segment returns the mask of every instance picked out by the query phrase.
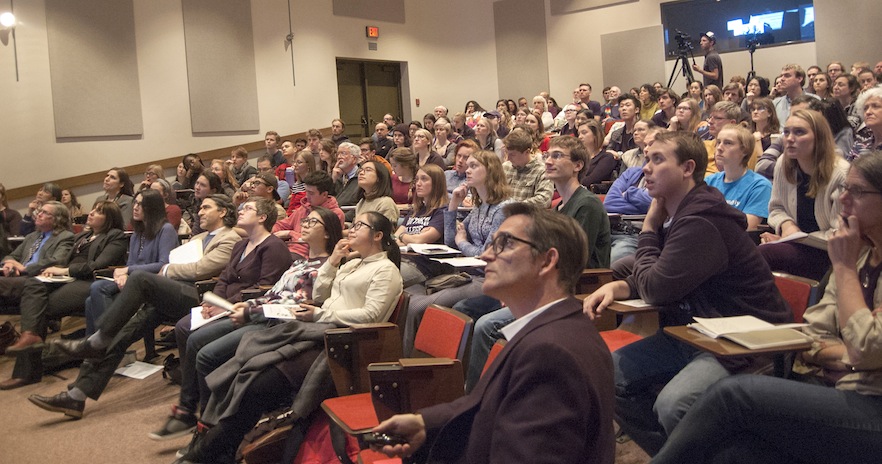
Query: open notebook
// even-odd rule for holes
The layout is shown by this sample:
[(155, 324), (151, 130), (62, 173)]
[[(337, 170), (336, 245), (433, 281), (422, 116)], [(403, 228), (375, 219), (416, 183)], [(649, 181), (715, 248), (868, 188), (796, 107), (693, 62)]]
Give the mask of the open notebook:
[(696, 322), (687, 326), (711, 338), (724, 338), (751, 349), (772, 348), (811, 341), (811, 339), (794, 328), (806, 326), (807, 324), (799, 323), (775, 325), (759, 319), (753, 316), (735, 316), (731, 317), (709, 318), (693, 317)]

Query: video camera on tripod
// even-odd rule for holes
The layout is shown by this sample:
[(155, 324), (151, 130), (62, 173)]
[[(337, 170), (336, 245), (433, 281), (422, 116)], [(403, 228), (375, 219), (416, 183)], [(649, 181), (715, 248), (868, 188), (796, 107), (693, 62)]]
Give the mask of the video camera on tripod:
[(692, 70), (688, 62), (688, 57), (691, 56), (693, 64), (695, 63), (693, 51), (694, 47), (691, 36), (679, 30), (675, 30), (674, 37), (677, 43), (677, 50), (670, 55), (678, 57), (669, 79), (667, 87), (671, 88), (676, 79), (676, 74), (679, 69), (687, 81), (687, 87), (695, 80), (693, 76)]

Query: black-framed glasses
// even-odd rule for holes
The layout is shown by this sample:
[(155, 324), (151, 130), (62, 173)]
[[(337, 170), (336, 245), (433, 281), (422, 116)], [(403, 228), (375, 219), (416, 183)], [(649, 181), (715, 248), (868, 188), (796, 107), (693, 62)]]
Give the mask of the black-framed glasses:
[(855, 199), (861, 199), (863, 195), (882, 195), (882, 192), (873, 190), (866, 190), (860, 187), (842, 182), (839, 187), (845, 192)]
[(310, 218), (309, 217), (302, 219), (300, 222), (301, 228), (306, 227), (310, 228), (314, 227), (318, 224), (325, 225), (322, 221), (316, 218)]
[(357, 221), (352, 225), (352, 229), (354, 232), (358, 232), (361, 228), (366, 227), (371, 230), (375, 230), (375, 228), (369, 224), (363, 221)]
[(536, 244), (527, 240), (516, 237), (509, 233), (505, 232), (497, 232), (491, 242), (486, 245), (485, 250), (492, 250), (495, 256), (514, 246), (514, 242), (518, 242), (526, 244), (540, 252), (542, 251)]

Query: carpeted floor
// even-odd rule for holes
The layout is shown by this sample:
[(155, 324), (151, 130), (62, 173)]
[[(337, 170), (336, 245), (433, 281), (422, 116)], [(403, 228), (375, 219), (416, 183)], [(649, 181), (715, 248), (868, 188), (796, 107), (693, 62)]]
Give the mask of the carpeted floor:
[[(159, 442), (148, 439), (147, 434), (163, 425), (171, 404), (176, 402), (179, 388), (170, 384), (158, 373), (144, 380), (115, 376), (99, 401), (87, 400), (84, 419), (74, 420), (59, 413), (46, 412), (26, 400), (32, 394), (51, 396), (63, 391), (76, 377), (78, 369), (67, 369), (54, 376), (47, 376), (39, 383), (8, 391), (0, 391), (0, 463), (31, 464), (61, 463), (70, 464), (96, 464), (115, 463), (138, 464), (169, 464), (175, 460), (175, 451), (187, 444), (188, 438)], [(649, 461), (648, 456), (631, 441), (617, 446), (616, 464), (643, 464)], [(10, 378), (15, 359), (0, 356), (0, 380)], [(80, 319), (66, 318), (62, 333), (68, 333), (83, 326)], [(136, 346), (139, 360), (143, 357), (143, 345), (139, 342)], [(10, 317), (17, 324), (17, 317)]]

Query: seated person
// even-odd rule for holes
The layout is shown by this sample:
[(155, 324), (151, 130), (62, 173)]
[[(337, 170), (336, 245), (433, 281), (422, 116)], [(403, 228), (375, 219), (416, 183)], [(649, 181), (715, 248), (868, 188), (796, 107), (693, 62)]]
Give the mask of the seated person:
[(794, 242), (771, 243), (800, 231), (824, 239), (833, 234), (839, 225), (840, 205), (836, 200), (850, 164), (835, 153), (832, 135), (829, 125), (820, 113), (809, 110), (796, 110), (785, 123), (783, 139), (786, 147), (783, 159), (776, 164), (769, 210), (768, 223), (776, 232), (762, 234), (761, 239), (763, 243), (759, 249), (773, 271), (782, 271), (816, 280), (820, 280), (827, 271), (830, 263), (826, 251)]
[(396, 415), (375, 427), (372, 431), (403, 437), (407, 444), (382, 447), (389, 456), (417, 456), (415, 462), (503, 462), (612, 463), (615, 452), (613, 429), (613, 374), (607, 349), (592, 323), (579, 312), (579, 303), (571, 293), (587, 262), (588, 243), (584, 233), (574, 221), (562, 215), (522, 203), (512, 203), (504, 208), (508, 217), (495, 233), (490, 245), (481, 256), (487, 263), (487, 276), (482, 287), (484, 294), (509, 301), (517, 321), (504, 329), (508, 343), (471, 393), (452, 402), (426, 408), (411, 414)]
[(745, 213), (747, 220), (747, 230), (755, 230), (768, 216), (768, 206), (772, 187), (771, 182), (747, 168), (747, 163), (757, 143), (748, 129), (740, 125), (726, 125), (718, 134), (715, 161), (721, 171), (706, 178), (707, 184), (720, 190), (723, 194), (728, 204)]
[(513, 129), (503, 141), (507, 159), (503, 164), (506, 179), (512, 191), (512, 199), (546, 208), (550, 206), (554, 191), (552, 182), (545, 178), (545, 169), (543, 163), (536, 157), (532, 156), (534, 138), (529, 128), (521, 126)]
[[(455, 155), (452, 168), (445, 171), (445, 175), (448, 199), (451, 197), (454, 190), (466, 181), (466, 171), (468, 158), (474, 153), (480, 150), (480, 149), (475, 141), (467, 139), (456, 144), (455, 151)], [(471, 206), (471, 198), (468, 198), (463, 206)]]
[[(441, 169), (431, 163), (419, 169), (416, 175), (414, 187), (414, 198), (409, 212), (395, 234), (396, 242), (402, 247), (412, 244), (444, 243), (444, 208), (448, 203), (444, 173)], [(441, 266), (425, 257), (408, 255), (401, 262), (401, 272), (405, 287), (423, 282), (429, 276), (437, 275)]]
[[(143, 271), (135, 272), (128, 280), (121, 293), (98, 322), (98, 330), (87, 339), (77, 340), (61, 340), (54, 343), (59, 350), (76, 359), (91, 359), (92, 363), (82, 363), (78, 377), (67, 390), (53, 397), (33, 395), (28, 399), (40, 408), (78, 418), (82, 417), (86, 398), (98, 399), (121, 361), (128, 347), (142, 337), (145, 330), (154, 328), (163, 319), (180, 319), (200, 302), (194, 282), (215, 277), (229, 264), (233, 247), (241, 238), (230, 228), (236, 224), (236, 209), (226, 195), (212, 195), (202, 200), (199, 215), (202, 228), (208, 231), (192, 237), (190, 241), (200, 241), (204, 247), (203, 256), (196, 262), (166, 265), (156, 274)], [(242, 286), (236, 281), (229, 285), (222, 285), (219, 296), (226, 298), (238, 296)]]
[(34, 199), (29, 203), (27, 211), (21, 218), (18, 229), (10, 229), (10, 236), (20, 235), (21, 236), (26, 236), (35, 231), (36, 214), (40, 211), (42, 205), (50, 201), (61, 201), (62, 193), (61, 187), (54, 183), (44, 183), (36, 194)]
[(621, 166), (618, 168), (622, 171), (634, 167), (642, 168), (645, 161), (645, 155), (644, 151), (646, 146), (645, 138), (651, 129), (655, 129), (658, 127), (651, 121), (639, 121), (635, 123), (634, 132), (634, 140), (637, 147), (623, 153), (621, 157)]
[(414, 178), (418, 168), (416, 157), (410, 148), (404, 147), (392, 150), (390, 154), (392, 198), (396, 204), (400, 205), (409, 204), (412, 200)]
[[(296, 320), (265, 330), (251, 332), (243, 337), (235, 356), (205, 379), (211, 389), (211, 397), (203, 415), (201, 431), (196, 433), (178, 463), (199, 462), (232, 462), (238, 445), (263, 414), (284, 405), (294, 404), (300, 407), (300, 395), (315, 396), (322, 390), (315, 382), (325, 382), (323, 375), (329, 375), (324, 354), (324, 333), (327, 329), (361, 323), (387, 321), (403, 288), (397, 267), (400, 255), (392, 236), (392, 224), (381, 214), (371, 211), (357, 217), (347, 236), (336, 244), (331, 255), (319, 269), (313, 288), (313, 297), (321, 306), (300, 304), (301, 311), (295, 313)], [(323, 398), (305, 398), (315, 408)], [(310, 368), (317, 359), (322, 366), (314, 370)], [(301, 418), (306, 418), (312, 411), (303, 411)], [(306, 375), (318, 371), (318, 376)]]
[(287, 213), (288, 216), (292, 215), (295, 210), (302, 206), (302, 200), (306, 197), (305, 190), (306, 186), (305, 179), (311, 173), (317, 171), (315, 159), (309, 150), (299, 150), (292, 157), (292, 164), (290, 170), (286, 169), (285, 172), (286, 179), (290, 186), (291, 190), (291, 194), (288, 200)]
[(0, 278), (0, 301), (7, 305), (16, 306), (20, 303), (23, 288), (29, 278), (38, 275), (45, 269), (51, 266), (63, 266), (67, 264), (74, 241), (74, 234), (69, 231), (70, 221), (68, 209), (58, 201), (49, 201), (40, 205), (35, 216), (34, 223), (35, 230), (27, 235), (22, 242), (9, 254), (0, 260), (2, 271)]
[[(709, 116), (708, 137), (704, 142), (708, 156), (708, 164), (705, 178), (720, 171), (714, 161), (716, 150), (716, 138), (724, 126), (738, 124), (741, 118), (741, 111), (740, 107), (734, 103), (726, 101), (722, 101), (715, 104), (712, 109)], [(755, 147), (747, 161), (747, 168), (751, 170), (755, 168), (757, 160), (761, 153), (760, 146), (755, 144)]]
[(256, 168), (248, 163), (248, 152), (245, 148), (240, 146), (231, 152), (230, 160), (232, 163), (232, 170), (238, 185), (242, 186), (245, 182), (258, 174), (258, 172)]
[[(465, 256), (478, 256), (492, 239), (492, 235), (504, 219), (502, 208), (511, 196), (509, 187), (506, 181), (501, 162), (494, 152), (484, 150), (473, 153), (469, 158), (467, 165), (467, 181), (455, 190), (444, 214), (444, 238), (447, 245), (458, 249)], [(407, 322), (403, 331), (403, 351), (406, 356), (410, 354), (418, 327), (426, 307), (433, 303), (445, 306), (450, 306), (463, 299), (480, 295), (480, 278), (476, 278), (466, 285), (446, 289), (427, 295), (424, 284), (414, 285), (406, 289), (411, 296), (407, 317)], [(462, 223), (457, 221), (458, 208), (466, 197), (467, 190), (471, 192), (475, 206)], [(480, 270), (472, 269), (473, 274), (481, 274)]]
[(367, 161), (360, 166), (358, 177), (358, 185), (361, 192), (361, 198), (355, 206), (355, 216), (371, 211), (379, 212), (389, 219), (391, 223), (396, 224), (400, 215), (397, 205), (392, 198), (391, 177), (389, 171), (384, 168), (382, 164), (374, 161)]
[[(792, 321), (792, 314), (777, 289), (771, 272), (747, 234), (744, 214), (728, 205), (720, 192), (703, 183), (707, 159), (703, 144), (696, 135), (684, 132), (661, 132), (647, 149), (647, 163), (644, 169), (647, 188), (653, 200), (642, 226), (635, 257), (621, 260), (613, 265), (614, 276), (620, 279), (603, 286), (584, 300), (584, 310), (592, 318), (598, 317), (613, 300), (639, 298), (659, 307), (659, 327), (690, 323), (693, 316), (710, 317), (752, 315), (772, 323)], [(654, 455), (691, 405), (711, 383), (749, 366), (743, 359), (718, 360), (708, 353), (676, 340), (661, 331), (617, 350), (612, 354), (616, 373), (617, 421), (625, 432), (650, 455)]]
[(857, 463), (874, 461), (882, 452), (882, 377), (880, 372), (882, 316), (878, 309), (882, 303), (882, 283), (878, 271), (882, 258), (882, 195), (882, 156), (877, 153), (854, 161), (845, 180), (845, 187), (839, 198), (843, 206), (841, 228), (830, 238), (828, 249), (833, 271), (821, 302), (807, 310), (804, 316), (808, 326), (803, 330), (815, 339), (812, 348), (803, 354), (794, 370), (816, 381), (805, 383), (760, 375), (738, 376), (717, 382), (694, 404), (652, 462), (659, 463), (718, 462), (722, 456), (737, 456), (745, 462)]
[(3, 230), (5, 237), (19, 235), (20, 227), (22, 216), (18, 211), (9, 207), (5, 185), (0, 184), (0, 226)]
[(94, 333), (97, 322), (125, 285), (131, 274), (140, 270), (151, 273), (156, 273), (169, 262), (169, 252), (178, 245), (178, 233), (167, 220), (165, 210), (164, 201), (158, 191), (148, 189), (136, 192), (132, 207), (132, 225), (134, 232), (129, 241), (129, 251), (126, 265), (113, 270), (113, 280), (94, 280), (91, 284), (90, 295), (85, 302), (86, 330), (87, 335)]
[[(555, 210), (574, 219), (585, 232), (588, 240), (588, 268), (608, 268), (610, 264), (610, 237), (609, 218), (597, 196), (582, 186), (578, 179), (585, 169), (588, 153), (583, 144), (572, 136), (557, 137), (551, 141), (549, 151), (544, 155), (545, 163), (546, 177), (553, 182), (557, 191), (561, 197), (561, 201)], [(467, 380), (467, 392), (472, 389), (480, 377), (485, 362), (492, 346), (501, 336), (500, 329), (515, 320), (509, 308), (493, 309), (501, 307), (501, 301), (483, 296), (456, 304), (455, 309), (465, 309), (480, 305), (493, 305), (484, 309), (483, 313), (476, 322), (472, 342)]]
[[(22, 335), (16, 343), (6, 349), (6, 354), (11, 356), (23, 352), (43, 348), (47, 330), (47, 318), (65, 316), (83, 309), (84, 303), (89, 294), (95, 270), (123, 264), (127, 249), (123, 220), (119, 207), (111, 201), (99, 201), (88, 216), (85, 229), (74, 237), (68, 257), (60, 261), (67, 264), (46, 267), (40, 274), (45, 277), (68, 276), (77, 280), (67, 283), (50, 283), (31, 278), (25, 281), (21, 298), (21, 319)], [(38, 366), (28, 366), (29, 357), (18, 357), (12, 378), (0, 384), (0, 389), (6, 390), (39, 381), (42, 369)], [(31, 374), (25, 378), (25, 372)]]
[[(611, 151), (603, 149), (603, 130), (598, 121), (592, 119), (578, 126), (578, 137), (582, 142), (587, 150), (588, 156), (588, 163), (585, 168), (585, 172), (581, 179), (582, 185), (589, 187), (593, 184), (599, 184), (603, 182), (612, 180), (619, 165), (619, 162), (615, 154)], [(636, 140), (636, 134), (632, 133), (632, 135)], [(636, 125), (633, 131), (636, 132)]]
[[(335, 187), (335, 196), (340, 206), (355, 206), (361, 198), (360, 196), (361, 192), (359, 188), (357, 180), (358, 172), (358, 164), (360, 157), (360, 147), (349, 142), (343, 142), (337, 149), (337, 157), (336, 162), (332, 169), (331, 174)], [(348, 211), (346, 216), (347, 220), (351, 220), (354, 216), (354, 211)]]
[[(342, 228), (336, 213), (318, 206), (303, 220), (302, 239), (309, 244), (309, 258), (294, 262), (290, 267), (264, 296), (235, 304), (229, 318), (213, 322), (191, 334), (189, 330), (190, 316), (186, 316), (178, 322), (175, 331), (182, 360), (181, 371), (183, 379), (178, 404), (172, 407), (172, 413), (162, 428), (147, 435), (154, 440), (167, 440), (189, 434), (196, 426), (196, 414), (205, 409), (210, 394), (204, 378), (232, 357), (243, 336), (249, 332), (262, 329), (276, 322), (263, 317), (263, 304), (282, 304), (291, 306), (312, 300), (312, 289), (316, 274), (342, 236)], [(234, 249), (233, 258), (237, 255)]]
[(304, 179), (305, 189), (305, 197), (301, 200), (302, 207), (295, 209), (290, 216), (276, 222), (273, 228), (273, 233), (278, 237), (287, 241), (288, 247), (294, 261), (305, 259), (309, 254), (309, 245), (301, 239), (302, 224), (315, 207), (320, 207), (331, 210), (338, 216), (341, 227), (344, 222), (344, 214), (337, 204), (336, 198), (331, 195), (333, 188), (333, 182), (326, 172), (320, 170), (309, 173)]
[(639, 113), (641, 109), (641, 104), (638, 98), (629, 93), (619, 97), (618, 102), (621, 122), (614, 124), (607, 135), (604, 143), (608, 149), (620, 155), (624, 152), (637, 147), (633, 137), (634, 124), (639, 120)]
[(205, 171), (198, 175), (193, 185), (193, 200), (186, 208), (182, 207), (184, 209), (182, 218), (187, 224), (193, 236), (206, 231), (201, 229), (201, 220), (199, 214), (201, 210), (201, 204), (204, 199), (212, 195), (219, 194), (223, 194), (222, 184), (220, 178), (210, 171)]
[[(639, 215), (646, 214), (652, 200), (646, 188), (646, 181), (643, 168), (645, 161), (644, 154), (644, 164), (626, 169), (613, 183), (606, 195), (604, 201), (604, 208), (609, 213), (624, 215)], [(614, 263), (620, 259), (635, 254), (637, 247), (637, 235), (639, 234), (641, 225), (634, 221), (628, 221), (617, 217), (610, 221), (611, 237), (611, 251), (610, 262)], [(641, 139), (639, 129), (635, 128), (635, 139), (643, 146), (644, 153), (654, 140), (659, 131), (657, 128), (651, 129)]]

